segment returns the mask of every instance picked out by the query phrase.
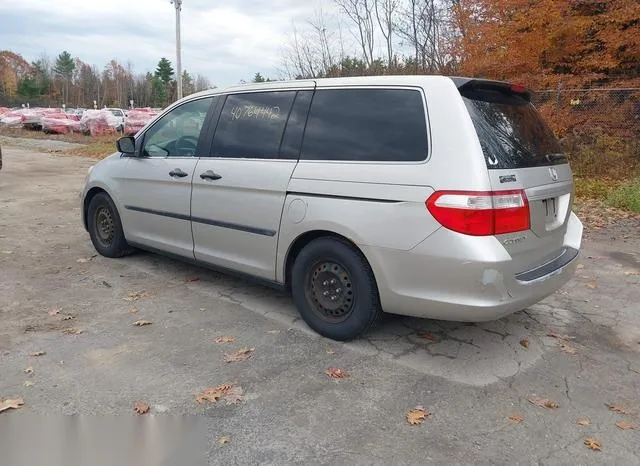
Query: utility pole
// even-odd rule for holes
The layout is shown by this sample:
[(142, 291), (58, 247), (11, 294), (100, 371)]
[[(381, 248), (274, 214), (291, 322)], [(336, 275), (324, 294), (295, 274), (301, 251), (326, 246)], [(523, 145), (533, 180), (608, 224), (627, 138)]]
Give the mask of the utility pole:
[(170, 4), (174, 4), (176, 12), (176, 73), (177, 95), (178, 100), (183, 97), (182, 80), (181, 57), (181, 45), (180, 22), (180, 15), (182, 3), (182, 0), (170, 0)]

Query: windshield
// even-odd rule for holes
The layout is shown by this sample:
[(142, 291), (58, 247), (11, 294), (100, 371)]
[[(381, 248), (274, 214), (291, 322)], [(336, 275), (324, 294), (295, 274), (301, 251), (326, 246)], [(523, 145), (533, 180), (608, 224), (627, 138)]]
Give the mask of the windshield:
[(479, 138), (488, 169), (513, 169), (546, 166), (567, 163), (567, 159), (553, 133), (532, 104), (524, 98), (504, 90), (486, 89), (475, 89), (461, 94), (468, 110)]

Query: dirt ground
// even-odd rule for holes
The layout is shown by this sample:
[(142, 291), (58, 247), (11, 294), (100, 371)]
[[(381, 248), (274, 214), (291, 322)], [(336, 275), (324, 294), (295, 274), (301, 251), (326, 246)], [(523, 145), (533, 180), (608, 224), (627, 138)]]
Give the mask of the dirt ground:
[[(140, 419), (148, 424), (191, 414), (206, 428), (198, 446), (211, 464), (640, 464), (640, 221), (628, 219), (602, 230), (586, 231), (579, 273), (565, 288), (533, 307), (493, 323), (465, 324), (388, 316), (366, 338), (343, 345), (314, 335), (300, 320), (287, 295), (142, 251), (120, 261), (97, 256), (81, 224), (78, 196), (91, 159), (38, 152), (46, 142), (28, 143), (3, 138), (4, 164), (0, 174), (0, 398), (24, 398), (24, 407), (0, 413), (0, 426), (39, 414), (122, 415), (114, 419), (133, 419), (135, 401), (145, 401), (151, 412)], [(227, 383), (242, 387), (244, 399), (236, 404), (226, 404), (227, 394), (214, 403), (194, 401), (198, 392)], [(421, 425), (408, 425), (406, 413), (420, 404), (430, 413)], [(254, 349), (249, 360), (227, 363), (224, 355), (245, 348)], [(338, 367), (351, 373), (344, 379), (330, 379), (324, 371)], [(556, 401), (557, 409), (535, 406), (536, 397)], [(590, 450), (584, 442), (588, 437), (599, 441), (602, 451)], [(215, 343), (222, 336), (233, 337), (233, 343)], [(140, 319), (153, 323), (139, 327), (132, 324)], [(217, 441), (228, 436), (229, 444)]]

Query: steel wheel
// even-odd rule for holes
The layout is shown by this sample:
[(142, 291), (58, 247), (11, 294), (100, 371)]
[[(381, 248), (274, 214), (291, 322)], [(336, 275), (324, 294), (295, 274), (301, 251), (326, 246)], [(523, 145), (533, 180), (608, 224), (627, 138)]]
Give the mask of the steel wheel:
[(354, 307), (354, 298), (352, 280), (350, 275), (346, 269), (338, 263), (329, 261), (319, 261), (311, 269), (307, 279), (306, 294), (314, 312), (325, 321), (336, 323), (346, 320), (352, 312)]
[(95, 230), (99, 240), (105, 247), (109, 247), (113, 242), (115, 234), (115, 228), (113, 216), (109, 208), (105, 206), (101, 206), (97, 211), (95, 217)]

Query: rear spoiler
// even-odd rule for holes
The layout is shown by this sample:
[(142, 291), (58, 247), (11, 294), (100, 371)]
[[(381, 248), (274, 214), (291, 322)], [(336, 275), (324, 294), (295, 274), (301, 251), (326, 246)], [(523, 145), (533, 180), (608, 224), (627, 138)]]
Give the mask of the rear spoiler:
[(514, 94), (530, 102), (532, 95), (532, 91), (521, 85), (500, 81), (482, 79), (459, 77), (450, 77), (462, 95), (465, 91), (484, 90), (493, 90), (505, 93), (506, 94)]

